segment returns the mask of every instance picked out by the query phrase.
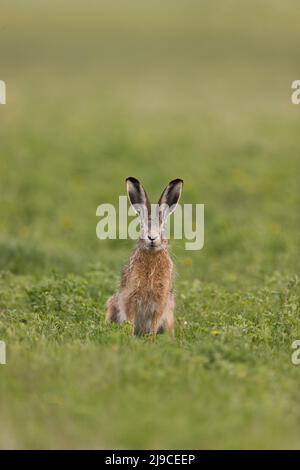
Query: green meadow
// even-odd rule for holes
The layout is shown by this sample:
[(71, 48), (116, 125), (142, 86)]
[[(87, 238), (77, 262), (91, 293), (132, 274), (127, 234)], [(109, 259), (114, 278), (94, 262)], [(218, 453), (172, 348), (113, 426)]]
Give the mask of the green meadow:
[[(0, 79), (7, 83), (7, 105), (0, 105), (0, 339), (6, 343), (7, 365), (0, 365), (0, 448), (124, 448), (191, 449), (300, 448), (300, 366), (292, 365), (292, 342), (300, 337), (299, 237), (300, 107), (291, 103), (291, 83), (300, 77), (299, 52), (299, 6), (297, 0), (209, 1), (72, 1), (2, 0), (0, 7)], [(181, 203), (201, 203), (205, 205), (205, 242), (202, 251), (186, 251), (185, 240), (171, 240), (171, 251), (176, 267), (176, 336), (161, 335), (155, 340), (132, 337), (130, 328), (105, 324), (105, 301), (116, 289), (120, 271), (135, 244), (130, 240), (99, 240), (96, 236), (96, 207), (103, 203), (118, 204), (119, 195), (126, 195), (124, 179), (128, 176), (139, 177), (154, 203), (169, 180), (179, 177), (185, 181)]]

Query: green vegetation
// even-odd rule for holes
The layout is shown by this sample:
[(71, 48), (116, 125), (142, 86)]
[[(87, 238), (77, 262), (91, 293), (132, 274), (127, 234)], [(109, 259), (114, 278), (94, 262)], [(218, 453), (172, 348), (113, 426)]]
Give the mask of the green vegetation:
[[(3, 0), (0, 9), (0, 78), (7, 84), (7, 104), (0, 107), (0, 339), (7, 343), (7, 365), (0, 365), (0, 448), (299, 448), (300, 406), (298, 391), (300, 368), (291, 364), (292, 342), (300, 337), (299, 312), (299, 187), (300, 107), (291, 105), (291, 82), (299, 77), (299, 9), (296, 1), (255, 0), (247, 5), (241, 2), (152, 1), (50, 2)], [(182, 203), (205, 203), (205, 247), (200, 251), (184, 251), (184, 241), (171, 241), (177, 272), (176, 337), (160, 336), (155, 340), (131, 337), (130, 327), (108, 326), (104, 320), (106, 298), (115, 290), (121, 268), (134, 244), (130, 241), (99, 241), (96, 237), (96, 207), (103, 202), (118, 203), (118, 196), (125, 193), (124, 178), (132, 174), (141, 180), (153, 200), (170, 179), (181, 176), (185, 182)]]

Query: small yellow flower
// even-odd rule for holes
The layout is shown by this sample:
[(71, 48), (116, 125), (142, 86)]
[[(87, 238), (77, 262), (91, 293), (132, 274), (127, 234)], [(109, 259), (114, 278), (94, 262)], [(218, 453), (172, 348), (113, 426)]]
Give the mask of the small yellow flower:
[(71, 229), (73, 227), (74, 223), (73, 219), (69, 216), (67, 215), (60, 217), (60, 223), (63, 228), (67, 230)]
[(191, 257), (187, 257), (185, 258), (184, 258), (183, 262), (184, 266), (190, 267), (191, 265), (192, 267), (193, 261)]
[(214, 328), (211, 330), (211, 335), (216, 336), (220, 335), (221, 334), (221, 330)]

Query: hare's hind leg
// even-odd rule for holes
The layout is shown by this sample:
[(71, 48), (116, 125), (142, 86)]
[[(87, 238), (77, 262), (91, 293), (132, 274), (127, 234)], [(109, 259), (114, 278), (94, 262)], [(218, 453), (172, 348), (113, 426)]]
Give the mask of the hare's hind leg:
[(174, 296), (171, 292), (168, 302), (160, 319), (158, 326), (157, 333), (159, 334), (163, 333), (167, 331), (173, 335), (174, 333), (174, 309), (175, 305)]
[(118, 303), (117, 294), (114, 294), (113, 296), (108, 299), (106, 304), (107, 308), (106, 315), (106, 320), (110, 322), (113, 322), (118, 323), (118, 314), (119, 310), (118, 307)]
[(107, 305), (106, 320), (113, 323), (122, 323), (125, 321), (126, 317), (120, 307), (120, 303), (119, 296), (118, 294), (114, 294), (113, 296), (109, 298), (106, 305)]

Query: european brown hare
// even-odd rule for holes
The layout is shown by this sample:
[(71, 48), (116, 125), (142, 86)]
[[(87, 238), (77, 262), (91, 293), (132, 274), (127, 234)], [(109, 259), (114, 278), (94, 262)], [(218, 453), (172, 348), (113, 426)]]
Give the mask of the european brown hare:
[(151, 214), (151, 205), (145, 190), (137, 179), (130, 177), (126, 179), (128, 196), (133, 208), (140, 218), (140, 238), (136, 248), (131, 256), (128, 264), (123, 270), (119, 290), (107, 302), (107, 321), (121, 323), (126, 320), (132, 323), (134, 335), (150, 334), (155, 335), (167, 331), (174, 333), (174, 318), (173, 313), (175, 304), (172, 284), (173, 272), (173, 265), (168, 248), (168, 241), (165, 235), (165, 225), (168, 217), (175, 209), (181, 194), (183, 183), (182, 179), (176, 179), (170, 182), (163, 192), (156, 207), (155, 214)]

